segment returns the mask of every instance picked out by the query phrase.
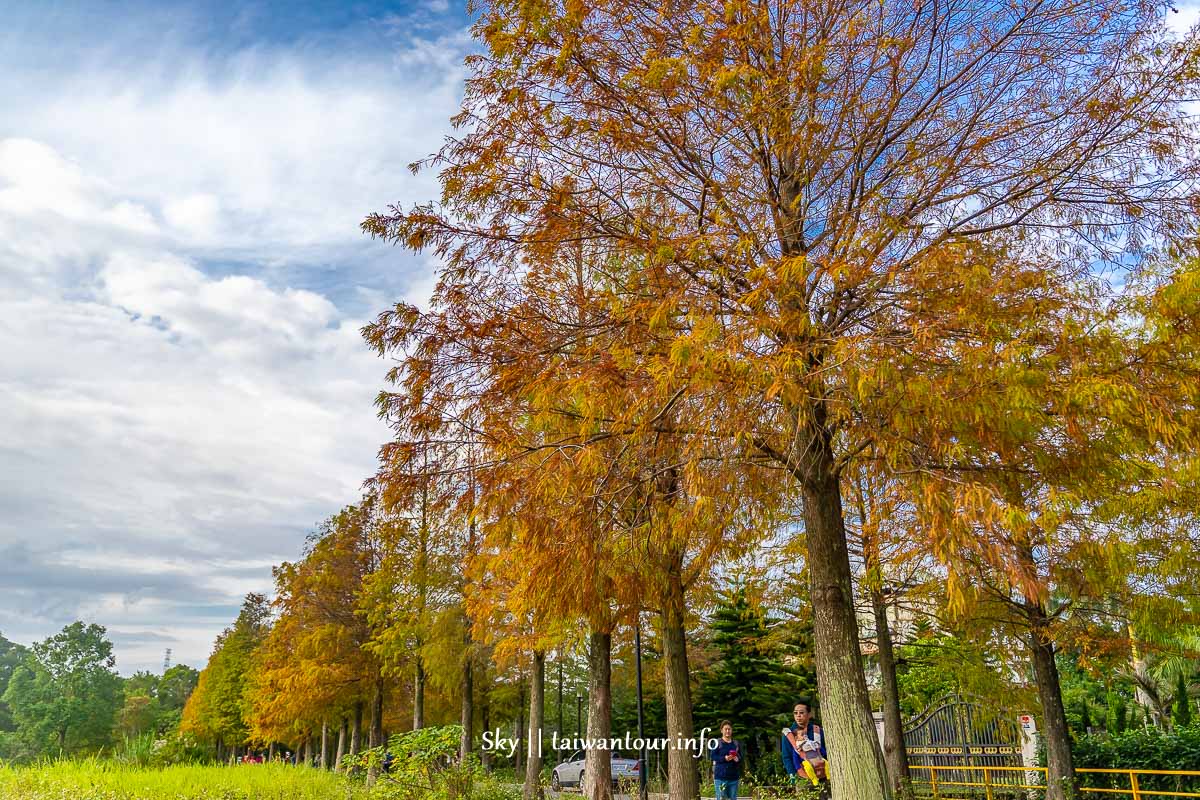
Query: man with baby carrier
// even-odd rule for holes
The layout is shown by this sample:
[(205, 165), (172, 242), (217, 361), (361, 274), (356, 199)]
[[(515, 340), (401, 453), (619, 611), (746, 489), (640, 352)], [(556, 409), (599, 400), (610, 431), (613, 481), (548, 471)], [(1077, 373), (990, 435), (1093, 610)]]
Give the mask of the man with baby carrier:
[(793, 708), (794, 724), (782, 730), (781, 753), (784, 768), (792, 781), (802, 785), (806, 783), (819, 790), (821, 798), (830, 796), (827, 772), (827, 755), (826, 740), (822, 727), (813, 722), (811, 706), (808, 701), (799, 701)]

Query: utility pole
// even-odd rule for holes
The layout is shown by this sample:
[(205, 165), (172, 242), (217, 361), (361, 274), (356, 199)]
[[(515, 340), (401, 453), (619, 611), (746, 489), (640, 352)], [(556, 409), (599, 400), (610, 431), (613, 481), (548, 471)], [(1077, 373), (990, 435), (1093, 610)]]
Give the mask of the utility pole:
[(642, 653), (640, 619), (640, 608), (637, 615), (635, 630), (636, 675), (636, 703), (639, 749), (639, 800), (648, 800), (648, 782), (647, 751), (645, 737), (643, 706)]

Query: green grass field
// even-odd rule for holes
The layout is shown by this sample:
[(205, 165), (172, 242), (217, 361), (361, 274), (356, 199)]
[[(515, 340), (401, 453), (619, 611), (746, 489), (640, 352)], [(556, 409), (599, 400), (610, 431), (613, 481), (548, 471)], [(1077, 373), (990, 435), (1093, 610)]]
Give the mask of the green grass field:
[(224, 766), (177, 766), (160, 769), (128, 767), (104, 760), (54, 762), (27, 767), (0, 767), (0, 800), (364, 800), (369, 795), (361, 786), (336, 775), (318, 770), (275, 764)]

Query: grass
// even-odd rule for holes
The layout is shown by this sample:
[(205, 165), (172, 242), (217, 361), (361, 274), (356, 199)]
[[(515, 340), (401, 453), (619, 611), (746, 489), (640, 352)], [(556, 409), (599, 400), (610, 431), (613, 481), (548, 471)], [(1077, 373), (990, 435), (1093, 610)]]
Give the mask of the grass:
[(264, 764), (225, 766), (180, 765), (159, 769), (130, 766), (94, 759), (93, 760), (49, 762), (27, 767), (0, 767), (0, 797), (27, 800), (365, 800), (367, 793), (361, 786), (329, 772), (280, 764)]

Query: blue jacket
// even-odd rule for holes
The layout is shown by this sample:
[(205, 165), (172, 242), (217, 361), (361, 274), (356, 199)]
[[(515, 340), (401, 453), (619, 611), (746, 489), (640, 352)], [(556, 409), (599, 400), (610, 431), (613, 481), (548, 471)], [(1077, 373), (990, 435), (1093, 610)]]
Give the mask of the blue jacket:
[(720, 780), (736, 781), (740, 779), (741, 767), (741, 761), (726, 761), (725, 756), (732, 751), (736, 751), (740, 758), (744, 758), (744, 751), (739, 741), (735, 740), (727, 744), (722, 740), (717, 740), (717, 744), (709, 750), (709, 759), (713, 762), (714, 772), (714, 778)]
[[(795, 775), (803, 769), (803, 758), (789, 742), (785, 733), (781, 735), (781, 757), (785, 771), (790, 775)], [(828, 758), (826, 747), (827, 743), (823, 729), (811, 721), (803, 735), (807, 738), (817, 740), (819, 736), (820, 751), (823, 758)], [(795, 733), (799, 731), (799, 727), (794, 722), (788, 729)]]

